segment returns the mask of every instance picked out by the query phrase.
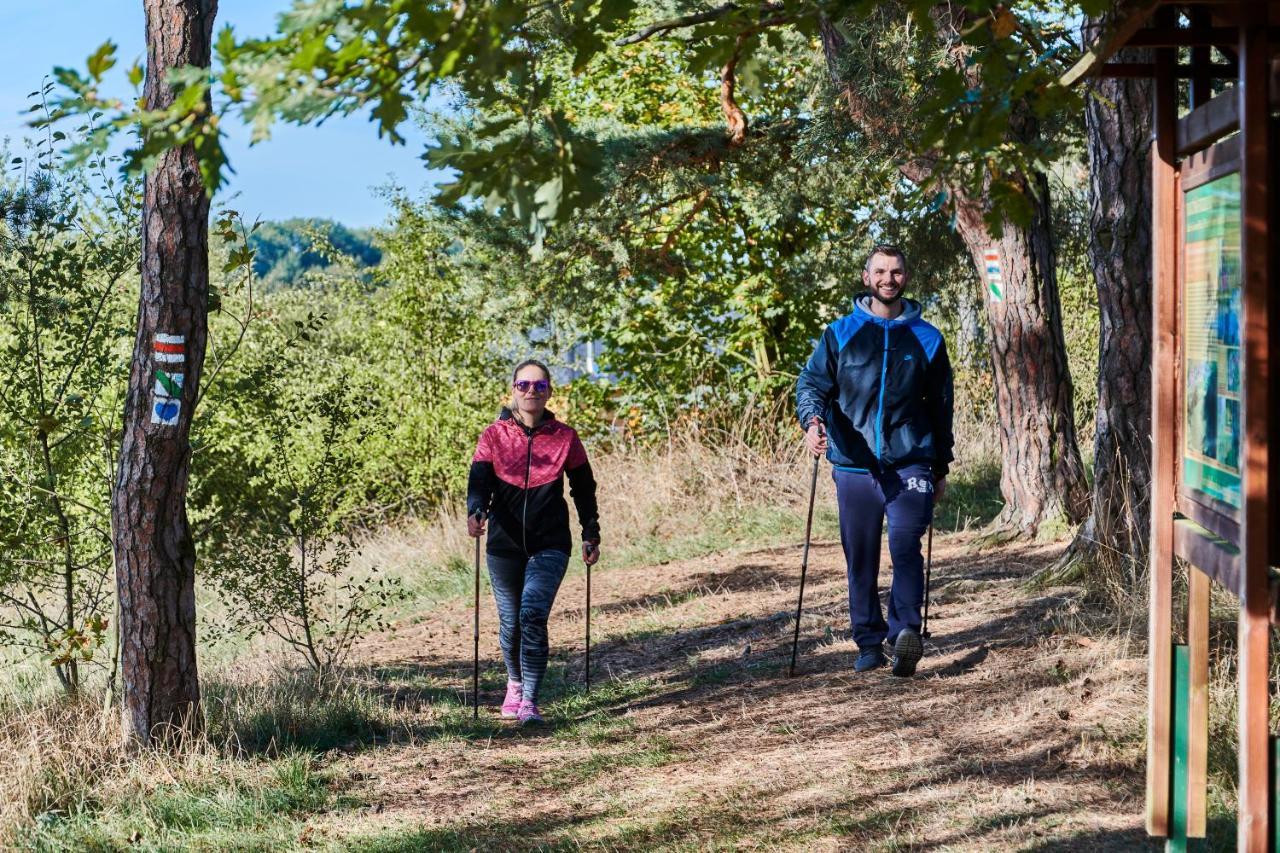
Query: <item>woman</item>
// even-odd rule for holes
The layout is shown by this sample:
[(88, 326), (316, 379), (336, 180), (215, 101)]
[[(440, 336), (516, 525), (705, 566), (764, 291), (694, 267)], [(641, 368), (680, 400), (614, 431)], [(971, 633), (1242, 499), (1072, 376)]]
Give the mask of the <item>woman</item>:
[(507, 693), (501, 709), (503, 718), (516, 718), (521, 725), (544, 722), (537, 706), (539, 686), (547, 668), (548, 650), (547, 618), (568, 564), (571, 545), (568, 510), (563, 494), (563, 474), (567, 474), (582, 530), (582, 558), (587, 565), (595, 564), (599, 556), (599, 528), (595, 481), (583, 446), (574, 430), (558, 421), (545, 407), (552, 391), (549, 369), (539, 361), (526, 360), (514, 370), (512, 402), (480, 436), (470, 471), (467, 504), (469, 536), (477, 537), (485, 532), (486, 519), (492, 520), (487, 539), (487, 564), (500, 620), (500, 642), (508, 675)]

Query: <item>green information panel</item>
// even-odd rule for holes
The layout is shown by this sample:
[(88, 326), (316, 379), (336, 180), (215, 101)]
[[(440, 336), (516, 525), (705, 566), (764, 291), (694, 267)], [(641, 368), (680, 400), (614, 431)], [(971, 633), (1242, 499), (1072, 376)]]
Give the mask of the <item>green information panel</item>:
[(1241, 315), (1242, 309), (1240, 176), (1235, 172), (1186, 192), (1183, 316), (1184, 377), (1183, 484), (1186, 491), (1206, 497), (1237, 511), (1241, 505)]

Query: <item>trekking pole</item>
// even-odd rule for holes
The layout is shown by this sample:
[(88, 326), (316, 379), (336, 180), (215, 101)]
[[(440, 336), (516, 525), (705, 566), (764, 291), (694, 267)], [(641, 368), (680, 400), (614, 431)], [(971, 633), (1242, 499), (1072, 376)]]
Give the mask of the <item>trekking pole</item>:
[(591, 595), (591, 565), (589, 562), (586, 566), (586, 607), (585, 630), (585, 683), (587, 694), (591, 690), (590, 668), (590, 655), (591, 651), (590, 630)]
[(479, 672), (479, 637), (480, 575), (480, 539), (477, 535), (475, 543), (474, 603), (473, 618), (473, 719), (478, 720), (479, 702), (478, 686)]
[(926, 557), (926, 566), (925, 589), (924, 608), (922, 622), (921, 639), (927, 639), (930, 635), (928, 629), (928, 622), (930, 591), (931, 569), (931, 555), (933, 532), (933, 527), (931, 522), (928, 529), (928, 535)]
[[(789, 671), (789, 677), (794, 677), (803, 600), (810, 546), (813, 515), (816, 492), (816, 484), (821, 456), (815, 456), (814, 461), (811, 482), (811, 487), (806, 527), (799, 595), (796, 611), (792, 653)], [(819, 436), (826, 434), (819, 423)]]

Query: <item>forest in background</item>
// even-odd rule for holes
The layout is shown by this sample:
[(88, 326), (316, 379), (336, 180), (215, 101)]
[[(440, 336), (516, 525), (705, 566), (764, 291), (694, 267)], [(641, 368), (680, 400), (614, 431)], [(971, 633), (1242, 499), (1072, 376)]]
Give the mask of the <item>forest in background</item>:
[[(215, 211), (211, 231), (210, 372), (190, 431), (193, 450), (188, 506), (204, 583), (233, 595), (251, 594), (251, 577), (282, 568), (290, 553), (318, 553), (356, 533), (457, 504), (475, 436), (503, 402), (509, 364), (531, 355), (565, 368), (576, 347), (596, 342), (595, 372), (558, 387), (552, 406), (602, 453), (662, 446), (685, 432), (735, 434), (761, 449), (796, 439), (788, 401), (796, 375), (826, 323), (849, 310), (869, 247), (881, 241), (904, 247), (914, 276), (909, 291), (947, 336), (957, 379), (958, 479), (970, 479), (991, 495), (1000, 469), (996, 391), (980, 283), (958, 232), (955, 212), (916, 191), (897, 169), (892, 151), (860, 148), (861, 134), (838, 115), (808, 114), (801, 105), (828, 85), (804, 44), (788, 36), (762, 49), (775, 81), (740, 94), (742, 108), (763, 117), (760, 142), (724, 148), (721, 103), (707, 80), (675, 71), (672, 42), (646, 41), (601, 60), (555, 95), (610, 144), (617, 162), (631, 164), (594, 205), (548, 235), (533, 259), (519, 227), (486, 209), (392, 191), (393, 217), (381, 229), (353, 230), (333, 222), (256, 222), (232, 210)], [(109, 504), (131, 344), (141, 184), (118, 174), (119, 160), (105, 155), (68, 164), (52, 132), (9, 155), (3, 193), (5, 291), (0, 364), (8, 417), (0, 446), (7, 490), (0, 537), (5, 640), (52, 663), (65, 687), (75, 689), (83, 667), (109, 659), (112, 600)], [(1056, 288), (1075, 398), (1075, 431), (1087, 452), (1095, 420), (1099, 316), (1088, 252), (1088, 170), (1082, 121), (1061, 126), (1062, 153), (1044, 175), (1055, 240)], [(484, 117), (482, 110), (419, 115), (442, 135)], [(1040, 532), (1051, 538), (1067, 532), (1061, 520)], [(639, 155), (654, 148), (668, 152), (661, 162)], [(375, 608), (354, 607), (363, 619), (375, 619)], [(48, 103), (49, 84), (33, 103)]]

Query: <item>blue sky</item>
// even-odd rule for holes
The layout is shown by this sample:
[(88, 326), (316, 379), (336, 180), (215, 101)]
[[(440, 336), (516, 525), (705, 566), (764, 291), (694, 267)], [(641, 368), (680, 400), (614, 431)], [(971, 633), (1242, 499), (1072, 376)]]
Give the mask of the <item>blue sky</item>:
[[(250, 218), (277, 219), (299, 216), (332, 218), (357, 227), (379, 224), (387, 218), (388, 206), (375, 189), (392, 181), (417, 194), (440, 181), (442, 174), (428, 171), (420, 158), (427, 140), (414, 126), (402, 129), (408, 144), (397, 147), (378, 137), (374, 126), (363, 114), (344, 119), (331, 119), (321, 127), (277, 126), (270, 141), (249, 147), (247, 128), (228, 126), (230, 160), (236, 173), (217, 200), (226, 202)], [(56, 65), (84, 68), (84, 59), (108, 38), (117, 44), (121, 70), (144, 55), (143, 0), (0, 0), (0, 138), (9, 137), (12, 147), (31, 130), (24, 128), (27, 96)], [(289, 0), (219, 0), (217, 27), (230, 23), (240, 35), (261, 35), (272, 31), (276, 14), (290, 6)], [(131, 92), (121, 73), (118, 93), (123, 96)]]

